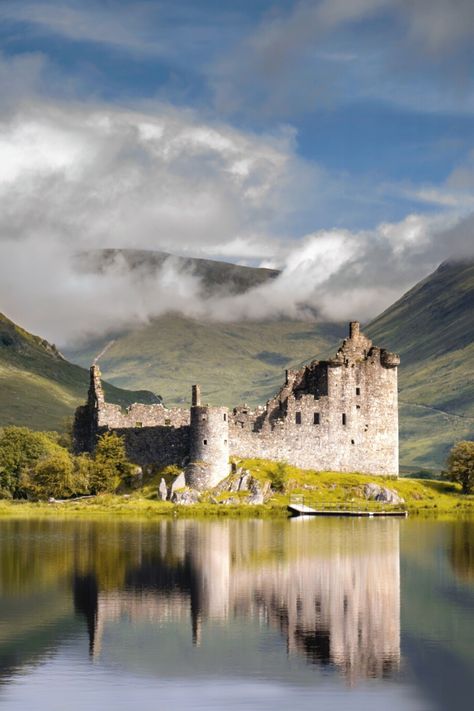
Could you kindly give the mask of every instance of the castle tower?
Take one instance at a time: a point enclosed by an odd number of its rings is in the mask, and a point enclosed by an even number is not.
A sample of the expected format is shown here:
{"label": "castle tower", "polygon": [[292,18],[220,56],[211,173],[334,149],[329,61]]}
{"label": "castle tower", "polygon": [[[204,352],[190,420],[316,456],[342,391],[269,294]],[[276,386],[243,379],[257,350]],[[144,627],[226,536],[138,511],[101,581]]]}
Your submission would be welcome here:
{"label": "castle tower", "polygon": [[190,425],[190,462],[185,472],[186,484],[191,487],[200,490],[212,488],[220,481],[227,476],[229,469],[229,441],[228,408],[224,407],[212,407],[201,404],[199,385],[194,385],[192,391],[192,401]]}

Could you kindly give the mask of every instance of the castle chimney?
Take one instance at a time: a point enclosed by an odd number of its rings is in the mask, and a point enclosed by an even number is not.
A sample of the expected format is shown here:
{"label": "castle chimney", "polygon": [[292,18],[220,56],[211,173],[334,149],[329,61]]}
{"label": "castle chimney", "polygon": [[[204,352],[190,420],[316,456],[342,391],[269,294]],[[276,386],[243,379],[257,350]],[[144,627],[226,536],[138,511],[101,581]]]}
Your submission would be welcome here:
{"label": "castle chimney", "polygon": [[351,321],[350,324],[349,332],[349,336],[351,339],[356,338],[360,335],[360,322],[356,321]]}
{"label": "castle chimney", "polygon": [[192,405],[193,407],[197,407],[201,406],[201,389],[200,385],[197,384],[192,386]]}

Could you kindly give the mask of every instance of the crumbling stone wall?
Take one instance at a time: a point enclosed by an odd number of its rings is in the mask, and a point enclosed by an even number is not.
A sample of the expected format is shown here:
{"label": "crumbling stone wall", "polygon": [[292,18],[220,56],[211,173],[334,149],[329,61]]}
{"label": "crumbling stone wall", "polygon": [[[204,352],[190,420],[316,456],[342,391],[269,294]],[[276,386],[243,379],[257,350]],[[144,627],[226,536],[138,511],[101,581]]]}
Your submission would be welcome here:
{"label": "crumbling stone wall", "polygon": [[106,403],[103,394],[98,366],[93,366],[87,404],[77,410],[74,432],[76,451],[93,451],[98,434],[111,429],[124,435],[129,457],[139,464],[187,464],[186,483],[199,489],[211,486],[226,475],[229,454],[244,458],[262,458],[290,463],[298,467],[333,471],[391,475],[398,475],[398,436],[397,355],[373,346],[370,340],[360,332],[359,323],[352,322],[349,335],[332,360],[315,361],[299,370],[287,371],[285,382],[279,392],[262,407],[252,410],[242,404],[229,413],[226,408],[212,408],[201,404],[198,386],[194,388],[192,409],[167,409],[162,404],[150,405],[134,404],[124,411],[117,405]]}
{"label": "crumbling stone wall", "polygon": [[286,381],[278,394],[268,402],[266,408],[252,411],[244,407],[235,408],[231,414],[229,428],[231,454],[247,458],[258,457],[278,461],[286,461],[298,467],[334,471],[392,475],[398,475],[398,419],[397,374],[398,356],[372,346],[371,341],[360,332],[358,323],[354,322],[350,328],[350,334],[332,360],[320,362],[316,361],[298,371],[288,371]]}
{"label": "crumbling stone wall", "polygon": [[93,451],[98,437],[105,432],[114,431],[124,438],[128,457],[134,462],[141,465],[150,464],[165,466],[171,464],[186,465],[189,456],[190,422],[190,409],[169,409],[160,404],[147,405],[136,403],[124,410],[118,405],[105,402],[100,371],[97,365],[93,365],[90,370],[90,383],[87,404],[77,409],[74,426],[74,447],[76,452]]}

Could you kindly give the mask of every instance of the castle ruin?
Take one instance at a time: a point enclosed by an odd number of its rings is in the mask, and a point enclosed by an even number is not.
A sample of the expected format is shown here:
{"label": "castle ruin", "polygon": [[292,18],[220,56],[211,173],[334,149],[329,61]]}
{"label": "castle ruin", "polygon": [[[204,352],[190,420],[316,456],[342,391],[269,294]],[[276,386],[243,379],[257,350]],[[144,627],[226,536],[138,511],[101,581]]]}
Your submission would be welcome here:
{"label": "castle ruin", "polygon": [[105,402],[98,365],[93,364],[87,403],[75,411],[74,438],[76,451],[93,451],[98,437],[106,431],[114,431],[124,436],[129,459],[140,465],[152,464],[161,467],[173,464],[185,467],[186,484],[200,490],[213,487],[229,473],[229,456],[285,461],[297,467],[322,471],[357,472],[375,475],[398,475],[398,432],[397,355],[377,347],[362,333],[358,322],[351,322],[349,334],[333,358],[323,361],[315,360],[298,370],[287,370],[284,385],[266,404],[253,410],[244,405],[230,409],[202,404],[199,385],[193,386],[191,409],[167,408],[161,404],[148,405],[134,404],[124,411],[117,405]]}

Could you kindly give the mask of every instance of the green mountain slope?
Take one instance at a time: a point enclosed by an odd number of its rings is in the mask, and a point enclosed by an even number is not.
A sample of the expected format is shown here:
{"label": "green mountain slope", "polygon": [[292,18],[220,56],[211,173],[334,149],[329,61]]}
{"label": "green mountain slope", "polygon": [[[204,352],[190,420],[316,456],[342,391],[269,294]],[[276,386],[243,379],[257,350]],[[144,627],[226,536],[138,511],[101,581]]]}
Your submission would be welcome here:
{"label": "green mountain slope", "polygon": [[[169,314],[135,330],[118,337],[100,360],[101,369],[114,384],[124,387],[144,387],[159,391],[167,405],[176,405],[190,402],[191,385],[200,382],[204,399],[211,404],[224,404],[231,406],[244,401],[253,406],[266,401],[282,383],[285,368],[299,367],[310,355],[329,352],[346,334],[347,326],[339,324],[298,322],[287,320],[257,322],[219,323],[194,321],[175,314]],[[85,365],[91,362],[94,356],[103,346],[103,340],[80,349],[67,351],[70,358]]]}
{"label": "green mountain slope", "polygon": [[[84,402],[88,387],[89,376],[88,371],[67,361],[57,350],[46,341],[25,331],[0,313],[0,426],[11,424],[24,425],[37,429],[54,429],[61,428],[65,417],[72,416],[75,408]],[[125,406],[135,401],[146,402],[157,402],[158,398],[153,393],[142,391],[128,392],[106,383],[107,398],[112,402]]]}
{"label": "green mountain slope", "polygon": [[401,355],[400,379],[401,459],[404,464],[437,467],[441,466],[452,443],[460,439],[472,439],[474,435],[474,262],[445,262],[435,272],[419,283],[369,325],[367,331],[375,343],[387,345]]}

